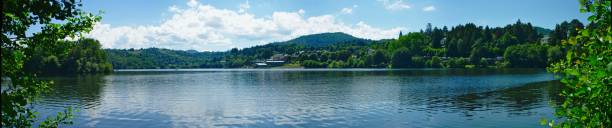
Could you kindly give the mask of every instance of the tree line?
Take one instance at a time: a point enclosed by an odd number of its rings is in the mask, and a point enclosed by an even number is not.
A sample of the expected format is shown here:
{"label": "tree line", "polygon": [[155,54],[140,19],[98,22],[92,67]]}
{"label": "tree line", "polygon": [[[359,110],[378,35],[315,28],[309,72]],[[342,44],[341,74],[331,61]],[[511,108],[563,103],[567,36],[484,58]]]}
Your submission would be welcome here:
{"label": "tree line", "polygon": [[567,49],[561,47],[562,41],[577,35],[577,31],[591,25],[584,26],[579,20],[574,19],[557,24],[554,30],[550,30],[534,26],[530,23],[523,22],[519,20],[515,23],[500,27],[478,26],[472,23],[463,24],[451,27],[433,27],[428,23],[426,29],[418,32],[400,33],[397,39],[372,40],[361,39],[342,33],[326,33],[303,36],[289,41],[273,43],[240,49],[235,48],[224,52],[203,52],[174,50],[153,48],[141,49],[107,49],[108,55],[114,67],[118,69],[169,68],[253,68],[255,63],[269,59],[273,56],[284,56],[287,65],[296,65],[307,68],[543,68],[563,58]]}
{"label": "tree line", "polygon": [[47,75],[68,74],[98,73],[110,73],[114,69],[101,45],[97,40],[89,38],[83,38],[75,41],[69,41],[63,40],[57,41],[58,47],[37,47],[33,49],[33,53],[28,61],[26,61],[24,65],[25,71],[37,74]]}

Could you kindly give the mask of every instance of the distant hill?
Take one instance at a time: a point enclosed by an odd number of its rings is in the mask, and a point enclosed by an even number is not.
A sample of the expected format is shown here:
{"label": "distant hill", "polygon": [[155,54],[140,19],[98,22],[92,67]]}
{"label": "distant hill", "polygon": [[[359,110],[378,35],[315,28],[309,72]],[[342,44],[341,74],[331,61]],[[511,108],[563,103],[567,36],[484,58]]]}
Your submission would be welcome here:
{"label": "distant hill", "polygon": [[232,55],[241,55],[245,56],[254,54],[256,59],[265,59],[276,53],[291,53],[296,52],[296,46],[300,46],[316,48],[321,48],[333,45],[343,45],[347,44],[363,46],[373,41],[359,38],[340,32],[335,33],[325,33],[306,35],[288,41],[272,43],[264,45],[241,49],[238,53],[232,53],[231,51],[213,52],[200,52],[193,50],[176,50],[157,48],[135,49],[105,49],[108,57],[112,64],[114,69],[149,69],[188,68],[222,68],[233,62],[229,62],[224,65],[223,59]]}
{"label": "distant hill", "polygon": [[546,36],[550,34],[553,30],[546,28],[538,27],[536,26],[534,27],[537,33],[543,36]]}
{"label": "distant hill", "polygon": [[340,32],[335,32],[333,33],[325,33],[306,35],[287,41],[283,42],[278,42],[281,44],[292,44],[308,46],[317,47],[322,47],[329,46],[335,44],[353,42],[371,42],[370,40],[358,38],[348,34]]}
{"label": "distant hill", "polygon": [[[305,35],[286,41],[254,46],[240,49],[236,48],[227,51],[211,52],[201,52],[193,50],[175,50],[154,48],[140,49],[107,49],[107,55],[112,64],[115,69],[136,69],[147,68],[152,69],[161,68],[165,69],[182,68],[254,68],[256,63],[264,62],[269,59],[285,61],[287,65],[320,68],[330,67],[347,68],[353,68],[368,67],[372,68],[389,67],[392,59],[389,54],[394,52],[391,46],[412,47],[422,55],[412,55],[412,57],[417,56],[428,56],[428,55],[452,57],[459,60],[463,59],[467,60],[471,53],[474,49],[470,47],[475,40],[480,39],[485,37],[473,35],[482,35],[482,26],[479,27],[474,24],[466,24],[465,26],[460,25],[449,31],[441,33],[441,37],[448,38],[452,38],[449,40],[469,40],[462,43],[457,43],[461,41],[449,41],[447,45],[449,49],[428,48],[433,41],[429,40],[416,42],[408,40],[395,41],[394,39],[373,40],[358,38],[342,32],[324,33]],[[490,34],[497,32],[504,34],[510,34],[515,37],[521,42],[540,41],[547,41],[548,36],[552,30],[540,27],[536,27],[518,22],[518,23],[502,27],[491,28]],[[493,48],[485,48],[491,50],[480,55],[484,57],[490,57],[503,56],[499,53],[504,53],[506,49],[502,47],[497,47],[511,42],[503,38],[487,41]],[[415,37],[407,36],[416,39],[425,39],[428,35],[422,33],[416,32],[411,34]],[[464,67],[463,63],[448,67]],[[539,60],[537,63],[543,65],[547,60]],[[536,35],[542,35],[536,39],[526,38],[535,36]],[[424,60],[423,62],[417,66],[426,67]],[[491,52],[496,49],[502,50],[503,52]],[[520,44],[520,46],[508,46],[511,47],[526,47]],[[513,33],[518,30],[523,32]],[[471,31],[472,29],[480,31]]]}

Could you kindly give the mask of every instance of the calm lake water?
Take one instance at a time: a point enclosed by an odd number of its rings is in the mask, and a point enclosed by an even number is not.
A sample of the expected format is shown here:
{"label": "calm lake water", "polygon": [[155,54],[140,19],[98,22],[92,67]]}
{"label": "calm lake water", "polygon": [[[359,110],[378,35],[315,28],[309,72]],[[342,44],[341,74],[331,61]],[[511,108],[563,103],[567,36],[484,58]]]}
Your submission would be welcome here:
{"label": "calm lake water", "polygon": [[558,103],[559,82],[555,81],[553,76],[542,69],[512,69],[502,70],[480,69],[425,69],[403,70],[372,69],[192,69],[190,70],[122,70],[110,75],[61,77],[45,78],[54,80],[56,84],[53,91],[39,99],[33,106],[40,112],[42,117],[61,111],[67,106],[72,106],[76,109],[73,127],[126,127],[130,128],[143,127],[334,127],[438,127],[444,128],[505,127],[540,127],[539,118],[553,118],[551,104]]}

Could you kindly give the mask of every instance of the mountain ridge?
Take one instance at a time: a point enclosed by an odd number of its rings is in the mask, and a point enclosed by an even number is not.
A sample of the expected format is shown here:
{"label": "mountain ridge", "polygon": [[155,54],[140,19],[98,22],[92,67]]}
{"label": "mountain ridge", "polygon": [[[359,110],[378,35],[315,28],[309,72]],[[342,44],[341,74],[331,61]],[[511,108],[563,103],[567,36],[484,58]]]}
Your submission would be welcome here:
{"label": "mountain ridge", "polygon": [[323,47],[335,44],[349,42],[371,42],[371,40],[356,37],[352,35],[342,32],[324,32],[326,33],[321,33],[305,35],[286,41],[273,43],[271,44],[291,44],[308,46],[315,47]]}

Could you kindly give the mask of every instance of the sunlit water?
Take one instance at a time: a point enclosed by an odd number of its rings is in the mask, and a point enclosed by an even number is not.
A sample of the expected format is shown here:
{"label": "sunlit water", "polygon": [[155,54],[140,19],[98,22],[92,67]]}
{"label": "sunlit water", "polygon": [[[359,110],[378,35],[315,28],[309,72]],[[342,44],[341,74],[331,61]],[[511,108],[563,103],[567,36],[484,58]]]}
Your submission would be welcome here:
{"label": "sunlit water", "polygon": [[59,77],[45,78],[55,81],[56,85],[51,93],[40,98],[34,106],[40,113],[41,118],[60,111],[67,106],[72,106],[76,109],[73,127],[127,127],[131,128],[142,127],[439,127],[443,128],[462,127],[539,127],[539,118],[553,118],[553,110],[550,106],[556,102],[559,84],[552,75],[541,69],[477,70],[448,69],[400,70],[370,69],[344,69],[338,70],[320,69],[316,70],[294,69],[196,69],[192,70],[128,70],[118,71],[111,75]]}

